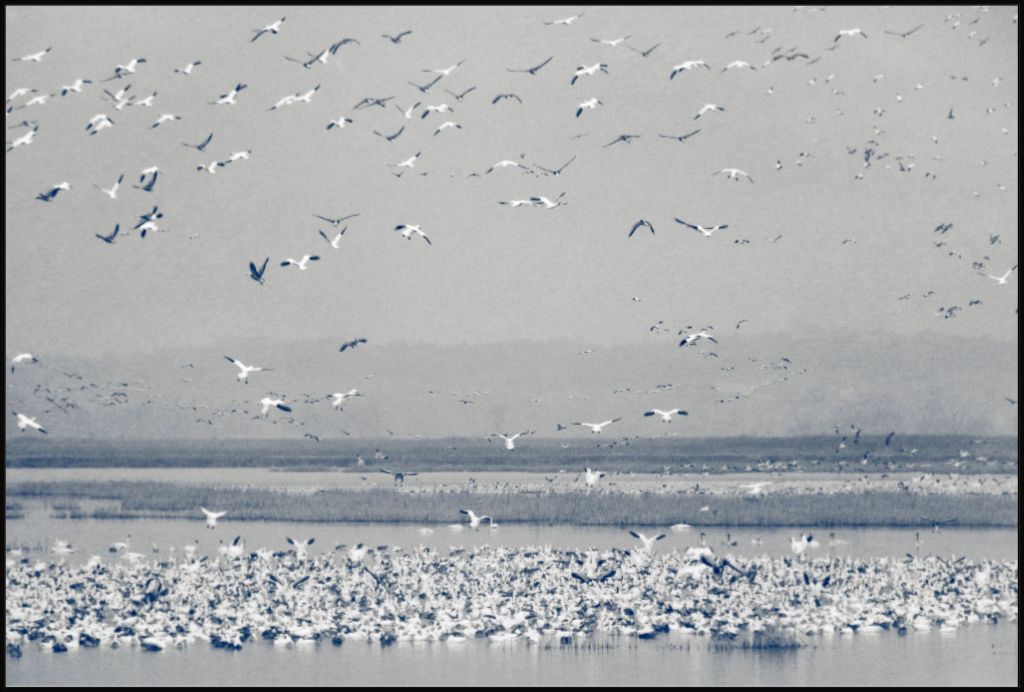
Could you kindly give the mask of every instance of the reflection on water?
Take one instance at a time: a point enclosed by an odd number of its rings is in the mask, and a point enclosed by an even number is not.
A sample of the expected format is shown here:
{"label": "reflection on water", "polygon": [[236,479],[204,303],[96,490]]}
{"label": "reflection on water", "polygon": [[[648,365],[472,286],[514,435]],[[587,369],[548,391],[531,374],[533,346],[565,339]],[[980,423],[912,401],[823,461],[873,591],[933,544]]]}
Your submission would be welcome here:
{"label": "reflection on water", "polygon": [[[574,527],[502,524],[498,529],[471,530],[463,521],[461,530],[452,530],[449,525],[357,524],[306,522],[232,521],[226,516],[214,530],[206,530],[203,516],[198,511],[195,520],[79,520],[51,518],[49,508],[24,501],[26,518],[6,521],[6,544],[33,547],[34,555],[46,559],[55,538],[69,541],[76,549],[70,561],[84,560],[93,554],[108,555],[107,547],[130,536],[131,549],[166,560],[172,545],[179,555],[183,546],[199,539],[199,553],[214,555],[221,541],[228,543],[240,534],[248,548],[286,549],[286,536],[299,540],[315,538],[310,555],[331,550],[339,543],[412,547],[422,545],[439,549],[455,546],[499,545],[513,547],[549,545],[561,549],[629,547],[637,543],[624,529],[605,527]],[[1018,558],[1017,531],[1013,529],[944,529],[938,533],[908,529],[849,528],[811,532],[821,547],[811,556],[849,556],[858,558],[931,554],[964,556],[972,560],[991,559],[1010,560]],[[718,554],[790,556],[790,536],[808,532],[796,528],[748,529],[708,529],[703,529],[706,541]],[[657,551],[683,550],[700,542],[701,528],[679,532],[665,530],[667,538],[657,543]],[[459,515],[452,518],[453,525],[464,518]],[[154,543],[160,552],[151,552]],[[420,533],[427,527],[432,533]]]}
{"label": "reflection on water", "polygon": [[260,644],[232,652],[201,645],[151,655],[134,650],[80,650],[58,655],[28,649],[21,659],[6,662],[7,683],[13,685],[149,685],[156,679],[167,684],[244,685],[454,685],[773,685],[1015,685],[1017,670],[1017,626],[1006,624],[964,627],[954,633],[914,632],[902,638],[890,632],[816,637],[803,649],[773,652],[719,649],[706,639],[674,633],[649,642],[616,637],[581,646],[542,648],[521,643],[498,645],[477,639],[463,644],[430,643],[400,643],[388,648],[351,641],[338,648],[328,644],[286,649]]}

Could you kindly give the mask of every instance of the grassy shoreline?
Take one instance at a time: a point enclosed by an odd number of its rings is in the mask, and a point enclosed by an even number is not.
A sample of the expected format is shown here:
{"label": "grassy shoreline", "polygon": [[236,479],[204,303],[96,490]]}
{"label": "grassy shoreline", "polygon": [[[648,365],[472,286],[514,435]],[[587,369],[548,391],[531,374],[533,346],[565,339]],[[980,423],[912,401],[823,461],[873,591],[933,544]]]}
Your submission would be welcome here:
{"label": "grassy shoreline", "polygon": [[368,523],[450,523],[460,521],[458,509],[467,508],[493,515],[502,523],[564,524],[583,526],[664,526],[677,523],[722,527],[931,527],[934,521],[954,521],[951,525],[963,528],[1002,528],[1018,526],[1018,495],[934,495],[887,492],[818,494],[772,494],[756,498],[696,494],[548,492],[486,493],[465,491],[445,492],[411,492],[377,488],[364,490],[336,489],[300,492],[254,487],[211,487],[206,485],[162,482],[65,481],[10,483],[6,489],[6,499],[61,501],[106,500],[112,504],[86,512],[87,517],[97,519],[155,518],[197,518],[199,505],[230,511],[233,519],[246,520]]}

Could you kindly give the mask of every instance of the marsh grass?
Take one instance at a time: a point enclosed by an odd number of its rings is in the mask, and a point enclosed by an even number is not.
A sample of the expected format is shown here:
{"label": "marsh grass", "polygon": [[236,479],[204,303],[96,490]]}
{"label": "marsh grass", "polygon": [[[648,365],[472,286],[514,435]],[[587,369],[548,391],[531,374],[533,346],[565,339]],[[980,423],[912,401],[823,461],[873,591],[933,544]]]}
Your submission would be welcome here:
{"label": "marsh grass", "polygon": [[685,494],[594,492],[533,493],[412,492],[389,489],[330,489],[307,491],[165,482],[62,481],[54,482],[20,482],[7,485],[8,498],[63,498],[105,500],[115,503],[91,511],[92,518],[195,518],[199,506],[231,510],[233,518],[246,520],[372,523],[442,523],[458,519],[458,509],[475,506],[504,522],[590,526],[663,526],[682,522],[697,526],[745,527],[797,526],[810,527],[910,527],[931,526],[931,518],[953,519],[958,527],[1017,527],[1018,495],[932,495],[889,492],[818,494],[770,494],[758,498]]}

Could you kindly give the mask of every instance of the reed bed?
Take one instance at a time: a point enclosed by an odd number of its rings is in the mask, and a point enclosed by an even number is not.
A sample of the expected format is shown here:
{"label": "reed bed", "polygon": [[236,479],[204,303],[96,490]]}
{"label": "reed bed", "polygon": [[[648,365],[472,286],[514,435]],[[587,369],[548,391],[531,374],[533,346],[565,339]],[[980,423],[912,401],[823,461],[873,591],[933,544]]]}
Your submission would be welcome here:
{"label": "reed bed", "polygon": [[1014,527],[1018,525],[1018,496],[985,494],[935,495],[888,492],[813,494],[771,494],[756,498],[686,494],[595,492],[535,492],[481,493],[465,490],[442,492],[411,492],[394,489],[327,489],[314,491],[159,482],[60,481],[15,483],[7,485],[7,498],[61,498],[107,500],[115,504],[92,510],[91,518],[196,518],[200,506],[230,511],[233,519],[245,520],[374,523],[448,523],[460,520],[458,509],[467,508],[494,516],[501,522],[595,526],[664,526],[683,522],[696,526],[744,527],[798,526],[805,527],[930,527],[935,520],[950,521],[961,527]]}

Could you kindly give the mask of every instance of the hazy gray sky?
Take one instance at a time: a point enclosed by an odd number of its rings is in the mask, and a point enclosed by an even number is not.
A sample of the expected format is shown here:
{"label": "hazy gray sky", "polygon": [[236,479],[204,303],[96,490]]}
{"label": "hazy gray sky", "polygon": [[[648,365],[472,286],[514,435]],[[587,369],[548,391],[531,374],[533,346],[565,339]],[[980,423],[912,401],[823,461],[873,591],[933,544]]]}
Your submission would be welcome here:
{"label": "hazy gray sky", "polygon": [[[83,91],[9,113],[8,128],[24,119],[39,120],[35,142],[6,153],[6,351],[104,359],[131,353],[180,354],[212,363],[230,346],[239,358],[260,363],[264,341],[329,344],[362,335],[377,344],[477,345],[513,340],[556,340],[586,348],[649,343],[651,324],[713,326],[724,350],[738,320],[749,335],[806,339],[850,334],[931,338],[983,335],[1012,347],[1016,342],[1017,273],[1003,287],[972,270],[972,261],[999,275],[1017,263],[1018,63],[1016,8],[831,8],[820,12],[785,7],[343,8],[6,8],[7,94],[22,86],[50,94],[80,77],[94,80]],[[353,109],[366,96],[388,97],[400,106],[449,104],[455,112],[408,120],[394,107]],[[318,218],[359,212],[335,251],[320,238]],[[473,178],[504,158],[555,168],[577,156],[560,177],[530,175],[512,168]],[[359,39],[310,71],[291,61],[347,36]],[[153,107],[115,108],[101,92],[128,84],[137,99],[156,92]],[[554,209],[502,207],[498,201],[565,194],[568,205]],[[165,231],[142,239],[129,229],[156,203]],[[157,164],[162,172],[153,194],[130,189],[143,168]],[[253,156],[209,175],[195,168],[243,149]],[[404,240],[392,230],[398,223],[420,224],[434,244]],[[464,59],[425,96],[409,85]],[[267,110],[283,96],[308,90],[322,85],[312,102]],[[278,266],[282,259],[316,253],[323,259],[305,271]],[[208,105],[238,82],[249,84],[233,107]],[[116,126],[90,137],[84,126],[97,113],[109,114]],[[709,239],[672,221],[730,225]],[[270,257],[265,286],[249,280],[246,265]],[[625,37],[638,50],[661,44],[650,56],[590,40]],[[104,83],[116,66],[146,57],[135,75]],[[607,62],[608,72],[569,83],[578,66]],[[252,30],[284,17],[281,33],[250,42]],[[755,184],[710,175],[725,166],[747,170]],[[48,204],[34,197],[65,179],[73,186]],[[673,65],[699,58],[711,65],[669,78]],[[416,167],[398,179],[390,166],[419,152]],[[109,187],[122,172],[126,182],[113,202],[93,186]],[[657,235],[626,233],[639,217],[652,221]],[[124,235],[112,247],[95,239],[117,223]],[[577,104],[594,96],[605,105],[575,118]],[[534,65],[554,57],[536,76],[505,71]],[[39,64],[13,59],[53,46]],[[819,59],[770,60],[777,49]],[[407,126],[393,144],[372,134]],[[963,307],[954,320],[934,316],[950,304]],[[188,78],[173,72],[193,60],[203,61]],[[758,69],[721,70],[732,60],[746,60]],[[185,147],[214,133],[205,154]],[[968,371],[983,365],[966,353],[957,366]],[[856,27],[868,34],[833,40],[839,30]],[[642,135],[631,143],[604,146],[623,133]],[[702,130],[684,143],[657,137]],[[325,129],[339,115],[353,118],[345,129]],[[726,108],[693,120],[705,102]],[[380,35],[413,30],[396,46]],[[543,25],[582,12],[572,26]],[[182,120],[149,127],[162,112]],[[446,119],[463,126],[433,136]],[[882,157],[864,169],[864,148]],[[925,25],[906,39],[883,32],[910,30]],[[490,102],[507,91],[523,101]],[[944,221],[955,224],[944,236],[932,230]],[[665,358],[680,356],[667,338]],[[312,370],[315,357],[292,364]],[[460,103],[451,94],[473,87]],[[8,142],[26,130],[8,129]]]}

